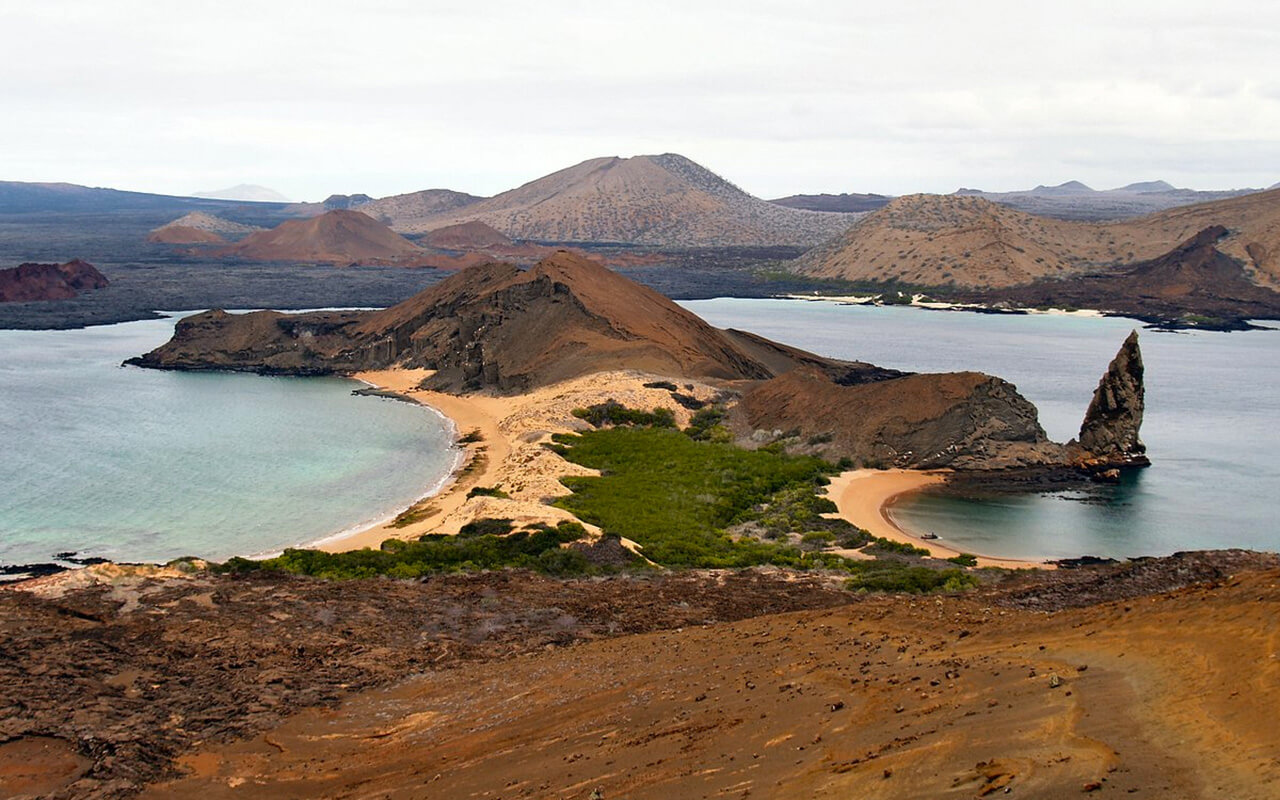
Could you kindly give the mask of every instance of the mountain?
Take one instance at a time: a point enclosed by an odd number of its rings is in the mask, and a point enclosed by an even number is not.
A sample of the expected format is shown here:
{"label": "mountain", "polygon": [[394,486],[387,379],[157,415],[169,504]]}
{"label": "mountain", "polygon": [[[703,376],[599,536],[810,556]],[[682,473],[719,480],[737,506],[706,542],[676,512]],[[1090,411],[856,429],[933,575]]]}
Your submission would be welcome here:
{"label": "mountain", "polygon": [[247,184],[240,184],[229,188],[196,192],[191,195],[199,198],[257,202],[286,203],[290,202],[288,198],[276,191],[263,186]]}
{"label": "mountain", "polygon": [[230,239],[237,239],[261,230],[259,227],[241,224],[202,212],[191,212],[151,231],[147,237],[147,241],[168,244],[202,244],[225,243]]}
{"label": "mountain", "polygon": [[515,239],[555,242],[610,242],[679,247],[750,245],[815,244],[837,234],[854,217],[784,208],[753,197],[682,155],[668,154],[626,158],[608,157],[589,160],[492,197],[449,210],[433,211],[423,215],[416,206],[401,202],[408,212],[380,200],[363,209],[392,225],[397,231],[417,233],[459,222],[480,221]]}
{"label": "mountain", "polygon": [[249,216],[258,217],[278,212],[280,207],[269,204],[251,204],[233,201],[170,196],[103,188],[94,188],[65,183],[33,183],[0,181],[0,214],[54,213],[101,214],[141,213],[179,215],[195,210],[201,210],[219,214],[249,212]]}
{"label": "mountain", "polygon": [[333,210],[313,218],[287,221],[270,230],[259,231],[248,236],[237,245],[223,250],[220,254],[253,260],[348,263],[378,261],[396,261],[420,255],[422,250],[381,223],[358,211]]}
{"label": "mountain", "polygon": [[1079,181],[1071,180],[1055,186],[1039,185],[1030,191],[1030,194],[1053,197],[1087,195],[1095,194],[1095,190]]}
{"label": "mountain", "polygon": [[1179,191],[1178,189],[1168,182],[1161,180],[1156,181],[1136,182],[1117,189],[1108,190],[1117,193],[1128,192],[1142,194]]}
{"label": "mountain", "polygon": [[886,205],[892,198],[884,195],[874,194],[842,193],[838,194],[797,195],[772,200],[768,202],[791,208],[814,211],[849,213],[860,213],[873,211]]}
{"label": "mountain", "polygon": [[797,273],[856,281],[896,281],[915,286],[946,286],[1000,288],[1030,283],[1041,278],[1059,278],[1096,272],[1114,273],[1161,256],[1204,229],[1220,224],[1229,232],[1218,245],[1222,252],[1242,263],[1249,279],[1263,286],[1280,287],[1280,191],[1269,191],[1176,208],[1132,220],[1103,223],[1090,223],[1032,216],[979,197],[920,195],[899,198],[856,223],[839,238],[808,252],[792,263]]}
{"label": "mountain", "polygon": [[1178,207],[1242,196],[1261,191],[1257,189],[1244,189],[1217,191],[1199,191],[1177,188],[1164,181],[1157,180],[1130,184],[1119,188],[1097,191],[1077,181],[1072,181],[1056,186],[1038,186],[1034,189],[999,193],[970,189],[960,189],[954,194],[981,197],[1027,213],[1062,219],[1096,221],[1128,219]]}
{"label": "mountain", "polygon": [[371,201],[360,206],[361,211],[398,230],[410,232],[439,227],[447,223],[431,224],[429,221],[446,213],[472,205],[484,199],[478,196],[446,189],[431,189],[411,193],[392,196]]}
{"label": "mountain", "polygon": [[583,375],[627,369],[669,378],[720,381],[746,394],[731,414],[747,437],[753,428],[800,429],[830,444],[827,457],[847,456],[905,466],[963,466],[969,468],[1035,467],[1076,469],[1081,452],[1047,441],[1032,406],[1005,381],[976,373],[915,375],[817,356],[746,333],[716,329],[667,298],[583,257],[562,250],[524,272],[509,264],[494,263],[463,270],[402,303],[381,311],[330,311],[291,315],[266,311],[234,316],[215,310],[180,320],[171,341],[129,363],[155,368],[240,370],[280,374],[341,374],[391,367],[432,369],[423,387],[450,392],[521,393]]}
{"label": "mountain", "polygon": [[69,299],[77,296],[83,292],[106,287],[109,281],[92,265],[84,261],[78,259],[62,264],[24,263],[15,268],[0,270],[0,302],[25,302]]}

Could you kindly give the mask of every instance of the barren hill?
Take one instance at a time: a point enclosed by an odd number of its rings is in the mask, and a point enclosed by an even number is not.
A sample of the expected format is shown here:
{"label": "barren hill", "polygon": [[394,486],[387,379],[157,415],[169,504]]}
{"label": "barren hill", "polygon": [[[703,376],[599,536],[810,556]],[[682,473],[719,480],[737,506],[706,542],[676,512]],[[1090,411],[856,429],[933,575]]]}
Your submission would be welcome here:
{"label": "barren hill", "polygon": [[897,281],[921,286],[1004,287],[1098,271],[1120,271],[1123,267],[1159,257],[1205,228],[1220,225],[1230,231],[1219,246],[1224,253],[1243,262],[1251,279],[1263,285],[1280,285],[1280,191],[1268,191],[1168,210],[1138,219],[1107,223],[1086,223],[1031,216],[975,196],[916,195],[900,198],[856,223],[839,238],[813,250],[794,262],[796,270],[805,274],[859,281]]}
{"label": "barren hill", "polygon": [[512,246],[513,240],[483,222],[471,221],[446,226],[431,230],[420,239],[423,245],[436,248],[456,250],[469,250]]}
{"label": "barren hill", "polygon": [[146,240],[151,242],[173,244],[225,243],[229,239],[238,239],[263,229],[262,228],[233,222],[204,212],[191,212],[151,231]]}
{"label": "barren hill", "polygon": [[378,201],[365,209],[391,222],[398,231],[419,232],[470,220],[482,221],[512,238],[560,242],[619,242],[666,246],[698,246],[816,244],[840,232],[854,217],[784,208],[754,197],[683,156],[666,154],[628,158],[608,157],[589,160],[485,200],[451,210],[416,218],[399,212]]}
{"label": "barren hill", "polygon": [[363,261],[394,261],[420,255],[422,250],[381,223],[358,211],[333,210],[312,219],[286,221],[273,229],[254,233],[235,246],[222,251],[222,255],[231,255],[254,260],[349,263]]}
{"label": "barren hill", "polygon": [[445,189],[431,189],[383,198],[364,203],[360,207],[361,211],[398,230],[409,232],[420,232],[442,224],[426,224],[431,220],[444,214],[480,202],[483,198],[466,193]]}

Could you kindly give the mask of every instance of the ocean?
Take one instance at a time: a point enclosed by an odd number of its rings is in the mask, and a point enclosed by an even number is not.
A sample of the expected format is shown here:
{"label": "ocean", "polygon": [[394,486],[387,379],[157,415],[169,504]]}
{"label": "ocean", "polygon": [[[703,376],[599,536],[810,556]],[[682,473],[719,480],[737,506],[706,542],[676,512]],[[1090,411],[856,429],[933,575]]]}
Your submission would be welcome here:
{"label": "ocean", "polygon": [[[1141,435],[1154,465],[1129,475],[1121,485],[1093,492],[1030,495],[975,501],[923,494],[892,509],[893,517],[912,530],[936,532],[947,544],[985,555],[1038,559],[1081,556],[1130,557],[1168,554],[1182,550],[1238,547],[1280,552],[1280,526],[1276,519],[1280,471],[1276,450],[1280,440],[1280,332],[1142,332],[1139,336],[1146,370],[1146,413]],[[1008,379],[1039,409],[1041,422],[1050,437],[1062,442],[1075,436],[1096,385],[1127,334],[1142,324],[1127,319],[1052,315],[992,315],[907,308],[845,305],[825,301],[718,299],[681,303],[715,326],[740,328],[828,356],[861,360],[909,371],[982,371]]]}
{"label": "ocean", "polygon": [[0,565],[45,562],[62,552],[127,561],[160,562],[187,554],[216,559],[274,551],[369,526],[406,507],[444,481],[457,461],[451,424],[432,409],[390,399],[351,395],[359,382],[333,378],[284,378],[226,373],[179,373],[120,366],[123,360],[154,348],[171,337],[175,318],[63,331],[0,331]]}

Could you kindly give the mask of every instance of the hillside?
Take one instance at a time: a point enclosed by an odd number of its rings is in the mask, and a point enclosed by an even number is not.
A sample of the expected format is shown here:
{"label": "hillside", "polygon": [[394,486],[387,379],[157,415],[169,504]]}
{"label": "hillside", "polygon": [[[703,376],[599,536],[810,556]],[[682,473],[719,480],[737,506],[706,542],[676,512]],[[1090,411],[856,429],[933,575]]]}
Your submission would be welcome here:
{"label": "hillside", "polygon": [[225,243],[230,239],[238,239],[263,229],[258,227],[237,223],[203,212],[192,212],[150,231],[146,241],[169,244],[192,244]]}
{"label": "hillside", "polygon": [[251,234],[237,245],[223,250],[219,254],[254,260],[307,262],[352,263],[374,261],[383,262],[415,257],[421,254],[420,248],[360,211],[332,210],[314,218],[287,221],[272,229]]}
{"label": "hillside", "polygon": [[793,263],[796,271],[809,275],[859,281],[898,281],[913,285],[999,288],[1093,272],[1112,271],[1157,258],[1206,228],[1221,224],[1230,232],[1218,245],[1222,252],[1243,262],[1250,278],[1263,285],[1280,286],[1280,191],[1268,191],[1173,209],[1137,219],[1106,223],[1086,223],[1031,216],[975,196],[916,195],[900,198],[856,223],[840,237],[812,250]]}
{"label": "hillside", "polygon": [[478,220],[515,239],[557,242],[612,242],[685,247],[747,245],[818,244],[842,230],[853,217],[789,209],[756,198],[681,155],[669,154],[628,158],[610,157],[588,160],[493,197],[457,208],[415,216],[379,200],[364,209],[405,232],[421,232],[451,224]]}

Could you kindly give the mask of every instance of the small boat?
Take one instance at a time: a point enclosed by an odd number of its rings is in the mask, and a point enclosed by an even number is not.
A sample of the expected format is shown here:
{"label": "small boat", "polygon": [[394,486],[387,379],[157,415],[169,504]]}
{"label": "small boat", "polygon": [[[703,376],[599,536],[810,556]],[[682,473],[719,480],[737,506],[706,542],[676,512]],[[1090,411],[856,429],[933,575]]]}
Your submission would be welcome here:
{"label": "small boat", "polygon": [[935,540],[939,538],[937,534],[932,532],[922,533],[919,538],[926,540]]}

